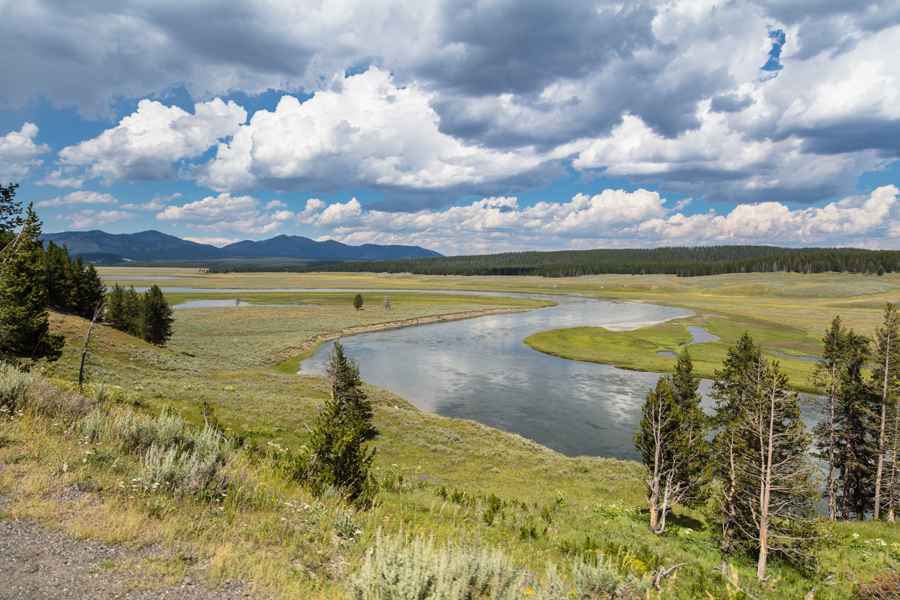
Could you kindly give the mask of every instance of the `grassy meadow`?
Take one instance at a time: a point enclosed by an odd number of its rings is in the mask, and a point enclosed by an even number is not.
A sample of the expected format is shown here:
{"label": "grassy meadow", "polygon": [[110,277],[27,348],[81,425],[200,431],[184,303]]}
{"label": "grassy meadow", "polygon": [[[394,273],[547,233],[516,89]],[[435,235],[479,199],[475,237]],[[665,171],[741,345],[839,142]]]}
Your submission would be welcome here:
{"label": "grassy meadow", "polygon": [[[598,458],[569,458],[520,437],[470,422],[424,413],[390,392],[370,387],[378,430],[376,472],[382,488],[375,509],[356,513],[334,497],[316,498],[284,477],[278,466],[279,452],[304,444],[307,428],[328,390],[322,378],[296,375],[296,363],[324,338],[387,324],[409,325],[435,318],[460,318],[501,310],[525,310],[546,304],[532,299],[390,292],[392,311],[383,310],[383,292],[365,293],[364,311],[352,309],[352,293],[252,292],[267,288],[377,288],[435,290],[487,290],[571,294],[676,305],[693,309],[693,317],[632,332],[573,329],[539,334],[528,342],[546,352],[662,372],[673,364],[657,350],[675,350],[690,338],[685,325],[699,324],[723,339],[690,348],[701,374],[710,374],[729,343],[746,330],[786,367],[795,385],[804,386],[812,363],[784,357],[817,355],[821,334],[835,313],[866,334],[873,330],[884,302],[900,300],[900,276],[753,274],[684,279],[664,276],[613,276],[555,279],[504,277],[429,277],[363,274],[207,274],[191,269],[101,269],[107,283],[208,288],[204,291],[167,295],[172,302],[240,297],[240,307],[176,310],[174,337],[161,349],[102,325],[96,330],[88,365],[90,398],[102,397],[111,409],[153,416],[170,409],[194,425],[202,424],[201,406],[208,402],[229,437],[245,440],[223,467],[228,493],[214,501],[143,490],[136,484],[140,461],[107,438],[86,439],[81,428],[37,413],[0,421],[0,493],[8,498],[0,510],[12,516],[36,518],[80,536],[161,549],[143,565],[110,564],[109,568],[151,573],[135,586],[178,580],[188,574],[209,580],[242,579],[262,598],[342,598],[379,533],[409,535],[497,550],[540,582],[546,580],[550,563],[566,574],[575,560],[601,558],[617,576],[643,582],[651,598],[802,598],[813,588],[817,599],[850,598],[857,584],[900,566],[900,531],[879,523],[823,524],[819,571],[807,574],[774,562],[768,582],[754,582],[755,561],[737,558],[722,562],[713,530],[700,511],[678,508],[672,525],[662,537],[648,532],[644,510],[644,472],[638,463]],[[51,326],[67,336],[63,359],[42,371],[59,390],[72,390],[86,321],[54,313]],[[660,568],[682,565],[656,589],[648,583]],[[214,291],[227,288],[246,288],[238,294]]]}

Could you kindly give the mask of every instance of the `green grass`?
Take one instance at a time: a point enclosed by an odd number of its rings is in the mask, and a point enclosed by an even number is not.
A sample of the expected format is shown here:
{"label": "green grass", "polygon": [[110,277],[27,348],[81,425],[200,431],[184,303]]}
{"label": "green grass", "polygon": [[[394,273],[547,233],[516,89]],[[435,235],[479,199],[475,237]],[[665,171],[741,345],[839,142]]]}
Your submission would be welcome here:
{"label": "green grass", "polygon": [[[671,530],[661,537],[648,532],[644,510],[644,471],[638,463],[608,459],[566,457],[525,439],[474,423],[425,413],[387,391],[369,387],[381,436],[375,441],[377,474],[387,484],[374,511],[349,515],[360,534],[352,540],[341,537],[348,510],[333,498],[314,499],[302,487],[286,482],[264,462],[242,453],[227,469],[245,486],[220,508],[191,499],[132,492],[128,483],[140,465],[102,443],[92,448],[59,424],[31,417],[0,421],[0,493],[11,497],[4,509],[9,515],[38,518],[79,535],[138,545],[153,544],[189,553],[213,582],[233,577],[248,580],[262,593],[280,597],[343,598],[349,574],[356,572],[377,532],[433,536],[438,544],[447,541],[499,549],[516,564],[542,574],[547,561],[563,565],[577,556],[602,554],[621,575],[644,576],[658,567],[684,563],[658,598],[731,598],[720,564],[732,562],[740,585],[758,598],[801,598],[815,586],[817,600],[847,598],[856,583],[900,564],[900,529],[876,523],[826,525],[820,572],[808,576],[775,561],[769,582],[756,585],[752,559],[720,555],[714,531],[702,512],[677,507]],[[291,306],[178,310],[170,346],[159,349],[102,325],[97,331],[87,369],[91,381],[120,387],[128,405],[153,414],[168,406],[194,424],[201,423],[200,404],[209,401],[230,436],[241,436],[253,447],[272,452],[300,446],[328,388],[321,378],[295,375],[294,360],[323,336],[396,321],[483,310],[527,308],[522,300],[391,293],[393,312],[383,312],[380,293],[366,294],[366,310],[353,311],[350,294],[272,294],[241,292],[241,300]],[[897,297],[900,278],[851,276],[727,276],[684,280],[662,276],[561,279],[515,278],[447,278],[342,274],[264,274],[208,275],[191,270],[177,270],[184,280],[156,282],[165,285],[216,287],[406,287],[424,289],[487,289],[574,294],[649,301],[692,308],[697,316],[635,332],[609,334],[608,350],[633,363],[659,349],[675,349],[688,339],[685,324],[701,324],[727,342],[748,328],[766,348],[803,355],[816,351],[816,341],[838,307],[849,323],[868,332],[878,320],[881,301]],[[78,352],[87,322],[71,316],[53,315],[52,328],[66,334],[68,342],[62,359],[44,372],[62,385],[77,378]],[[594,332],[575,330],[561,337],[573,348],[594,350]],[[161,578],[185,570],[177,560],[139,566]],[[692,347],[697,364],[712,365],[718,360],[716,343]],[[79,500],[66,500],[71,485],[90,480],[97,484]],[[217,296],[215,291],[170,296],[175,301]],[[103,269],[104,276],[144,272]],[[499,512],[493,508],[492,494],[501,500]]]}
{"label": "green grass", "polygon": [[[579,327],[540,332],[526,338],[525,343],[536,350],[568,359],[611,364],[628,369],[656,372],[672,372],[677,359],[660,353],[678,353],[684,349],[689,350],[697,375],[706,378],[712,378],[716,369],[720,368],[728,350],[744,332],[749,332],[770,358],[778,361],[795,389],[813,392],[817,391],[811,380],[815,362],[797,359],[791,356],[814,357],[821,351],[818,342],[808,338],[802,330],[788,326],[776,326],[770,322],[743,318],[703,317],[692,317],[627,331],[612,331],[598,327]],[[691,343],[692,337],[688,329],[689,325],[700,326],[721,339],[695,344]]]}

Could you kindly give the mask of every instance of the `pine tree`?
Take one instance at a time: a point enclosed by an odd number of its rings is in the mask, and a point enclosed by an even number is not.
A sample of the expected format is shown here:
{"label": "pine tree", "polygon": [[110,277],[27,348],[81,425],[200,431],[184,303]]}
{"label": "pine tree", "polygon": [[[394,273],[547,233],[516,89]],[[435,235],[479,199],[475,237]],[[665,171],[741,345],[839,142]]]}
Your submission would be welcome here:
{"label": "pine tree", "polygon": [[814,429],[817,453],[817,457],[825,463],[827,469],[824,489],[824,493],[828,506],[828,515],[830,520],[835,520],[837,513],[837,498],[835,465],[838,441],[835,426],[842,374],[845,367],[847,344],[846,339],[847,333],[842,324],[840,317],[835,316],[823,339],[824,348],[822,358],[817,365],[813,378],[814,383],[828,392],[821,419]]}
{"label": "pine tree", "polygon": [[635,436],[635,445],[648,472],[646,483],[650,520],[649,527],[655,533],[662,533],[665,528],[667,514],[671,506],[684,498],[693,483],[687,476],[683,461],[690,449],[688,434],[685,425],[685,414],[680,407],[673,392],[672,378],[661,377],[653,390],[649,392],[642,410],[642,418]]}
{"label": "pine tree", "polygon": [[79,281],[78,296],[78,305],[75,312],[85,318],[92,318],[96,309],[104,299],[106,292],[106,288],[101,279],[94,266],[89,264],[82,270]]}
{"label": "pine tree", "polygon": [[351,418],[360,423],[360,427],[366,439],[373,439],[378,433],[372,423],[373,411],[371,403],[362,387],[362,381],[359,375],[358,366],[346,356],[342,344],[335,342],[326,372],[331,386],[331,393],[332,397],[341,399],[344,409],[350,414]]}
{"label": "pine tree", "polygon": [[0,267],[0,356],[11,361],[46,358],[51,361],[59,359],[64,341],[63,336],[49,333],[48,304],[43,252],[40,240],[41,222],[29,205],[15,249],[3,257]]}
{"label": "pine tree", "polygon": [[372,408],[361,387],[358,368],[346,357],[340,343],[335,343],[328,369],[332,392],[322,408],[310,433],[309,447],[310,455],[304,474],[314,493],[319,494],[327,488],[332,487],[339,489],[349,501],[362,506],[369,506],[373,499],[374,489],[370,473],[376,450],[365,445],[377,432],[371,422]]}
{"label": "pine tree", "polygon": [[353,300],[353,305],[356,310],[361,310],[364,304],[364,302],[363,298],[361,294],[356,294]]}
{"label": "pine tree", "polygon": [[680,457],[677,479],[686,490],[683,502],[693,504],[701,499],[695,494],[699,491],[699,482],[708,466],[710,450],[706,436],[708,420],[700,405],[702,398],[699,392],[700,379],[694,374],[692,361],[688,351],[684,349],[678,357],[672,379],[673,396],[682,413],[681,424],[684,435],[684,443],[690,450]]}
{"label": "pine tree", "polygon": [[[897,476],[896,459],[898,424],[898,415],[897,406],[900,384],[900,318],[895,305],[888,303],[885,308],[882,325],[875,331],[872,378],[872,386],[880,398],[879,404],[880,414],[874,502],[874,518],[879,519],[882,502],[882,489],[885,459],[889,472],[887,479],[887,498],[888,520],[893,522],[895,518],[895,488]],[[893,417],[894,423],[889,435],[886,428],[889,415]]]}
{"label": "pine tree", "polygon": [[165,299],[161,290],[157,285],[152,285],[144,295],[143,304],[143,325],[142,329],[144,340],[157,345],[164,345],[171,336],[171,328],[173,320],[172,310]]}
{"label": "pine tree", "polygon": [[862,520],[873,507],[875,473],[878,449],[878,399],[866,382],[864,376],[864,368],[869,357],[870,351],[868,339],[850,330],[845,337],[845,365],[842,369],[834,428],[837,440],[835,467],[838,474],[837,488],[838,496],[838,509],[843,518],[855,517]]}
{"label": "pine tree", "polygon": [[765,580],[769,553],[777,553],[797,565],[808,565],[814,544],[815,493],[814,468],[807,455],[811,439],[801,419],[798,395],[789,390],[787,378],[777,365],[759,357],[750,368],[751,381],[738,415],[728,426],[741,441],[734,456],[735,471],[738,475],[737,491],[734,498],[734,524],[733,531],[735,546],[757,552],[757,577]]}
{"label": "pine tree", "polygon": [[12,232],[21,226],[24,222],[21,204],[16,198],[16,192],[19,184],[11,183],[5,186],[0,184],[0,232]]}
{"label": "pine tree", "polygon": [[124,314],[126,326],[123,330],[135,336],[143,337],[144,309],[143,297],[136,292],[133,286],[130,286],[127,292],[125,292],[124,305]]}
{"label": "pine tree", "polygon": [[117,284],[115,284],[109,293],[105,305],[105,311],[104,320],[111,326],[119,330],[127,332],[129,329],[129,319],[127,307],[126,290]]}
{"label": "pine tree", "polygon": [[310,455],[304,474],[314,493],[319,494],[329,487],[339,489],[349,501],[362,506],[369,506],[373,500],[374,490],[370,472],[375,452],[374,448],[366,448],[366,442],[376,433],[371,421],[371,406],[360,386],[357,367],[347,359],[340,344],[336,343],[331,356],[328,371],[332,386],[332,392],[316,419],[309,440]]}
{"label": "pine tree", "polygon": [[721,544],[723,552],[732,552],[735,548],[735,530],[737,514],[736,504],[742,476],[736,461],[738,455],[744,451],[745,440],[738,434],[737,424],[754,386],[755,371],[762,359],[761,351],[746,332],[728,352],[722,369],[715,372],[712,394],[716,404],[715,413],[711,421],[716,432],[712,442],[710,466],[712,475],[722,483]]}

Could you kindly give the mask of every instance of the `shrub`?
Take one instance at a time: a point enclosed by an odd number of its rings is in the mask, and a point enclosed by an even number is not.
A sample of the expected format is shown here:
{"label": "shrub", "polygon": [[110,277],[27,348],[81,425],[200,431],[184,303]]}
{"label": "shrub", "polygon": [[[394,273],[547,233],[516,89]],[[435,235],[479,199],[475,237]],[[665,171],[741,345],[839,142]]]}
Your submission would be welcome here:
{"label": "shrub", "polygon": [[191,434],[189,445],[174,444],[168,446],[155,442],[145,452],[142,460],[141,483],[145,491],[163,491],[177,495],[195,495],[205,497],[213,497],[224,490],[225,481],[220,471],[225,462],[227,445],[221,433],[207,425],[204,429]]}
{"label": "shrub", "polygon": [[0,363],[0,412],[5,412],[11,414],[21,410],[24,406],[26,398],[26,393],[33,379],[30,374],[20,371],[13,366],[6,363]]}
{"label": "shrub", "polygon": [[75,391],[61,389],[42,378],[35,377],[27,389],[25,397],[24,408],[32,413],[50,418],[57,418],[67,423],[72,423],[87,414],[92,409],[92,401]]}
{"label": "shrub", "polygon": [[109,419],[107,413],[99,407],[95,407],[79,422],[78,429],[81,435],[86,438],[88,442],[94,443],[106,437]]}
{"label": "shrub", "polygon": [[360,569],[351,580],[352,595],[358,600],[415,599],[467,600],[477,598],[502,600],[520,598],[526,572],[514,566],[501,551],[488,549],[471,549],[455,545],[436,546],[432,538],[408,537],[404,535],[384,536],[379,532]]}
{"label": "shrub", "polygon": [[158,416],[154,417],[128,412],[121,413],[112,420],[111,433],[120,443],[125,451],[136,453],[141,453],[145,452],[154,445],[161,449],[165,449],[190,443],[186,430],[186,424],[182,418],[166,409]]}

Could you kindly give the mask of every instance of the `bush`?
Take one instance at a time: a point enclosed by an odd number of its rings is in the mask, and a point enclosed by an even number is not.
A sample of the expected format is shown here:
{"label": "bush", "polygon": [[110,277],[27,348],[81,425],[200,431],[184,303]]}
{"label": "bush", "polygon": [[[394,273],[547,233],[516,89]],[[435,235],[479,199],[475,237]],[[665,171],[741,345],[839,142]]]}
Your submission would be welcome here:
{"label": "bush", "polygon": [[0,363],[0,412],[12,414],[23,409],[26,401],[26,393],[33,380],[30,374],[20,371],[13,366],[6,363]]}
{"label": "bush", "polygon": [[183,446],[190,443],[186,430],[186,424],[182,418],[165,409],[158,417],[154,417],[128,412],[121,413],[113,419],[111,427],[111,435],[117,439],[125,451],[136,453],[146,452],[151,446],[166,449],[177,446]]}
{"label": "bush", "polygon": [[432,538],[408,537],[403,535],[383,536],[379,532],[373,545],[366,555],[364,563],[351,582],[352,594],[358,600],[396,600],[409,599],[428,600],[513,599],[520,598],[525,579],[525,572],[513,565],[504,554],[497,550],[467,548],[451,545],[437,547]]}
{"label": "bush", "polygon": [[209,498],[217,495],[224,490],[225,480],[221,473],[221,468],[225,464],[227,445],[221,433],[208,426],[190,435],[190,443],[186,445],[178,444],[167,446],[153,442],[142,458],[141,483],[144,491],[163,491],[177,495],[195,495]]}

